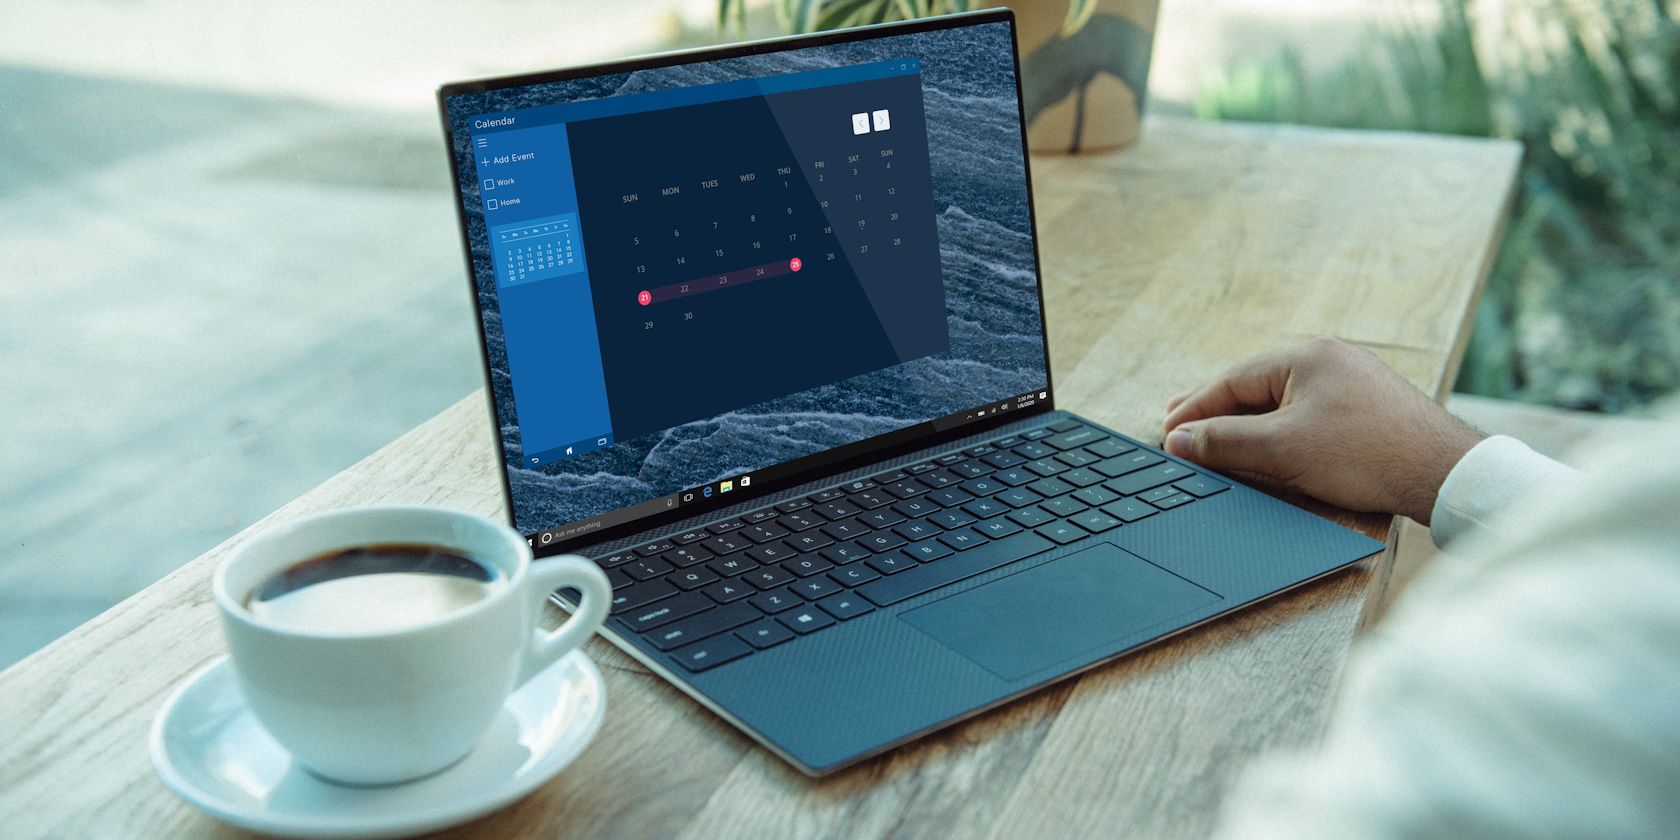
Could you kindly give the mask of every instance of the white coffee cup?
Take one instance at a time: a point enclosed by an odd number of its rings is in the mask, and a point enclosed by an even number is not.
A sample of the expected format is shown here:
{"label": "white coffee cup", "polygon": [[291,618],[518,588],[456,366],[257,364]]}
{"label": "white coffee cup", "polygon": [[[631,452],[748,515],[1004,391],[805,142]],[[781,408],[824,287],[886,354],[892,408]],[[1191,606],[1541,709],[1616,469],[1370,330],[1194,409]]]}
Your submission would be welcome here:
{"label": "white coffee cup", "polygon": [[[236,547],[217,569],[212,584],[239,684],[255,717],[301,766],[328,780],[357,785],[385,785],[419,778],[445,769],[464,757],[490,726],[508,695],[527,679],[583,644],[605,619],[612,589],[601,569],[575,555],[533,561],[528,542],[508,526],[467,513],[432,507],[375,507],[325,513],[273,528]],[[424,623],[395,630],[349,632],[276,625],[253,613],[246,604],[252,591],[281,571],[334,550],[394,543],[427,544],[453,549],[497,572],[500,578],[481,599]],[[558,629],[549,633],[536,625],[544,602],[553,590],[571,586],[583,593],[577,612]]]}

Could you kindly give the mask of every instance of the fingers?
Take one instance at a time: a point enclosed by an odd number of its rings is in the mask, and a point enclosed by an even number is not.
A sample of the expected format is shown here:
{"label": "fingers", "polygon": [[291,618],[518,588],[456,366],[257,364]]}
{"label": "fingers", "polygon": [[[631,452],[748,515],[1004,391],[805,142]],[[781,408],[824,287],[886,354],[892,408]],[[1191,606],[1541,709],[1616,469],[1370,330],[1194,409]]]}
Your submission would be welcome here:
{"label": "fingers", "polygon": [[1175,397],[1168,405],[1168,413],[1163,422],[1163,429],[1171,430],[1182,424],[1210,417],[1261,412],[1275,409],[1281,402],[1291,371],[1288,356],[1282,353],[1267,353],[1236,365],[1214,381]]}
{"label": "fingers", "polygon": [[1276,463],[1281,427],[1277,415],[1231,415],[1192,421],[1177,427],[1166,437],[1163,448],[1171,454],[1210,468],[1223,471],[1243,471],[1277,477]]}

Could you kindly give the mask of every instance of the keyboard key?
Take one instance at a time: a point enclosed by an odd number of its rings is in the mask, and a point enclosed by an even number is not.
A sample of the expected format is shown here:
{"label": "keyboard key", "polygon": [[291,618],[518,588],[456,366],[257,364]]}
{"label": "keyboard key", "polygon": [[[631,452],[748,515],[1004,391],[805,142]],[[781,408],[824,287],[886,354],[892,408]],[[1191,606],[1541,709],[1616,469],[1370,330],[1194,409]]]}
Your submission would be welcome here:
{"label": "keyboard key", "polygon": [[795,550],[780,542],[757,546],[746,551],[747,556],[761,563],[767,564],[781,561],[795,556]]}
{"label": "keyboard key", "polygon": [[953,549],[935,539],[930,539],[914,543],[904,548],[904,553],[920,562],[929,562],[953,554]]}
{"label": "keyboard key", "polygon": [[1029,471],[1039,476],[1051,476],[1068,470],[1067,465],[1052,459],[1046,458],[1027,462],[1023,467]]}
{"label": "keyboard key", "polygon": [[633,584],[636,581],[619,569],[609,569],[606,573],[612,589],[617,590]]}
{"label": "keyboard key", "polygon": [[959,452],[945,454],[934,459],[934,463],[943,466],[948,466],[952,464],[959,463],[967,457],[965,453]]}
{"label": "keyboard key", "polygon": [[855,520],[834,522],[824,526],[819,530],[837,540],[848,540],[869,533],[869,528]]}
{"label": "keyboard key", "polygon": [[1055,454],[1057,450],[1041,442],[1029,442],[1014,448],[1013,452],[1028,460],[1047,458]]}
{"label": "keyboard key", "polygon": [[856,564],[828,572],[829,578],[847,587],[857,586],[880,578],[881,574],[873,569],[869,568],[867,564]]}
{"label": "keyboard key", "polygon": [[744,549],[753,544],[743,536],[733,534],[716,536],[700,544],[717,555],[725,555]]}
{"label": "keyboard key", "polygon": [[1108,436],[1099,430],[1086,426],[1062,432],[1042,440],[1044,444],[1049,445],[1061,450],[1065,450],[1082,447],[1088,444],[1095,443]]}
{"label": "keyboard key", "polygon": [[1162,484],[1184,478],[1191,474],[1190,470],[1174,462],[1167,462],[1105,482],[1105,486],[1114,491],[1128,496],[1133,495]]}
{"label": "keyboard key", "polygon": [[908,479],[885,486],[886,491],[901,499],[906,499],[927,492],[930,488],[914,480]]}
{"label": "keyboard key", "polygon": [[676,595],[679,591],[675,586],[663,581],[651,581],[615,592],[610,611],[615,616],[668,597]]}
{"label": "keyboard key", "polygon": [[799,534],[786,540],[785,544],[802,553],[811,552],[833,544],[834,540],[820,531],[816,531]]}
{"label": "keyboard key", "polygon": [[987,538],[971,528],[964,528],[941,535],[938,540],[954,549],[961,551],[969,549],[986,542]]}
{"label": "keyboard key", "polygon": [[784,513],[790,513],[810,507],[814,504],[807,499],[793,499],[776,504],[775,509]]}
{"label": "keyboard key", "polygon": [[743,555],[737,555],[728,557],[715,559],[706,564],[709,569],[724,577],[730,577],[741,574],[756,568],[759,564]]}
{"label": "keyboard key", "polygon": [[909,540],[914,541],[934,536],[941,533],[943,529],[925,520],[914,520],[894,527],[893,531]]}
{"label": "keyboard key", "polygon": [[1198,497],[1207,497],[1229,489],[1229,484],[1200,474],[1175,482],[1174,486],[1191,495]]}
{"label": "keyboard key", "polygon": [[1047,500],[1041,503],[1040,507],[1059,517],[1067,517],[1085,510],[1088,506],[1070,496]]}
{"label": "keyboard key", "polygon": [[1152,503],[1180,492],[1174,485],[1168,484],[1154,489],[1141,494],[1137,497],[1143,501]]}
{"label": "keyboard key", "polygon": [[981,444],[964,449],[964,454],[973,457],[978,457],[995,451],[995,447],[990,444]]}
{"label": "keyboard key", "polygon": [[1103,511],[1126,522],[1132,522],[1156,514],[1159,510],[1147,504],[1135,499],[1126,499],[1110,503],[1101,507]]}
{"label": "keyboard key", "polygon": [[859,508],[843,501],[833,501],[816,505],[814,509],[818,514],[831,521],[839,520],[854,516],[862,512]]}
{"label": "keyboard key", "polygon": [[686,545],[709,538],[711,534],[703,529],[695,529],[676,536],[672,540],[679,545]]}
{"label": "keyboard key", "polygon": [[961,479],[969,479],[985,475],[993,471],[993,467],[978,460],[968,460],[948,468],[952,473]]}
{"label": "keyboard key", "polygon": [[1001,514],[1009,510],[1009,506],[1001,502],[989,499],[978,499],[963,506],[964,511],[982,519]]}
{"label": "keyboard key", "polygon": [[1021,526],[1004,517],[1000,516],[985,520],[972,526],[975,530],[992,539],[997,539],[1022,531]]}
{"label": "keyboard key", "polygon": [[756,543],[764,543],[788,535],[788,530],[774,523],[760,524],[746,526],[739,533]]}
{"label": "keyboard key", "polygon": [[761,590],[768,590],[795,581],[795,575],[777,566],[765,566],[747,573],[743,578]]}
{"label": "keyboard key", "polygon": [[849,495],[846,501],[862,509],[871,511],[892,504],[896,499],[884,490],[870,490]]}
{"label": "keyboard key", "polygon": [[713,534],[723,534],[743,527],[744,523],[738,520],[727,520],[725,521],[711,524],[706,528]]}
{"label": "keyboard key", "polygon": [[661,559],[677,568],[685,568],[713,558],[715,554],[700,546],[682,546],[666,552],[661,555]]}
{"label": "keyboard key", "polygon": [[698,673],[748,655],[752,652],[752,648],[732,635],[720,635],[676,650],[669,654],[687,670]]}
{"label": "keyboard key", "polygon": [[846,491],[836,488],[832,488],[810,494],[807,498],[815,504],[820,504],[830,502],[844,497]]}
{"label": "keyboard key", "polygon": [[849,494],[854,494],[863,491],[869,490],[878,486],[876,482],[871,479],[857,479],[847,482],[840,488]]}
{"label": "keyboard key", "polygon": [[818,527],[826,521],[813,512],[803,511],[786,514],[778,518],[777,523],[791,531],[802,531]]}
{"label": "keyboard key", "polygon": [[925,462],[916,465],[905,467],[904,472],[911,476],[918,475],[937,469],[937,465]]}
{"label": "keyboard key", "polygon": [[731,579],[727,579],[720,582],[704,587],[700,591],[719,603],[730,603],[754,594],[756,590],[744,583]]}
{"label": "keyboard key", "polygon": [[1034,532],[1023,532],[1000,540],[990,541],[971,550],[860,586],[857,592],[878,606],[887,606],[943,587],[951,583],[1001,567],[1053,548],[1053,543]]}
{"label": "keyboard key", "polygon": [[1028,458],[1011,451],[1000,451],[984,456],[979,460],[996,468],[1002,469],[1017,466],[1025,462]]}
{"label": "keyboard key", "polygon": [[710,570],[702,567],[677,572],[668,576],[666,580],[681,589],[690,590],[716,582],[720,579],[718,575]]}
{"label": "keyboard key", "polygon": [[1094,506],[1102,505],[1120,498],[1120,496],[1107,488],[1099,486],[1093,486],[1084,488],[1073,493],[1072,497],[1086,504]]}
{"label": "keyboard key", "polygon": [[1091,510],[1071,518],[1072,522],[1093,533],[1100,533],[1121,525],[1120,520],[1098,510]]}
{"label": "keyboard key", "polygon": [[913,519],[935,512],[939,509],[937,505],[925,499],[912,499],[899,502],[892,506],[893,510],[908,518]]}
{"label": "keyboard key", "polygon": [[637,581],[643,581],[658,577],[670,572],[674,567],[656,558],[637,561],[618,567],[626,574]]}
{"label": "keyboard key", "polygon": [[1007,514],[1007,518],[1027,528],[1031,528],[1056,519],[1053,515],[1038,507],[1032,507],[1019,509]]}
{"label": "keyboard key", "polygon": [[774,508],[767,508],[762,510],[752,512],[742,516],[742,521],[749,525],[759,524],[776,517],[778,513]]}
{"label": "keyboard key", "polygon": [[1055,459],[1072,467],[1082,467],[1095,463],[1101,459],[1081,449],[1062,452],[1056,455]]}
{"label": "keyboard key", "polygon": [[1099,458],[1108,459],[1132,451],[1135,447],[1114,438],[1107,438],[1087,446],[1086,451]]}
{"label": "keyboard key", "polygon": [[967,481],[960,485],[962,490],[976,497],[985,497],[1009,489],[1008,485],[991,478],[978,478]]}
{"label": "keyboard key", "polygon": [[819,576],[801,580],[789,588],[799,595],[808,600],[815,600],[840,591],[843,586],[827,577]]}
{"label": "keyboard key", "polygon": [[1030,430],[1021,434],[1021,437],[1027,440],[1040,440],[1051,435],[1053,431],[1042,428]]}
{"label": "keyboard key", "polygon": [[917,480],[935,490],[959,483],[963,480],[949,470],[938,470],[918,477]]}
{"label": "keyboard key", "polygon": [[835,624],[835,620],[824,611],[810,606],[802,609],[789,611],[777,616],[777,620],[788,628],[801,635],[809,633]]}
{"label": "keyboard key", "polygon": [[837,565],[843,565],[861,560],[869,556],[873,552],[855,542],[838,543],[822,550],[821,556]]}
{"label": "keyboard key", "polygon": [[1153,505],[1162,509],[1170,509],[1187,503],[1194,500],[1194,497],[1180,493],[1152,502]]}
{"label": "keyboard key", "polygon": [[1010,437],[1001,438],[992,442],[993,447],[999,449],[1007,449],[1025,442],[1024,440],[1015,436],[1008,436]]}
{"label": "keyboard key", "polygon": [[788,561],[783,564],[784,569],[800,577],[804,577],[819,573],[834,568],[835,564],[820,556],[806,555]]}
{"label": "keyboard key", "polygon": [[895,553],[873,557],[866,561],[866,565],[885,575],[892,575],[913,568],[917,565],[917,561],[902,553]]}
{"label": "keyboard key", "polygon": [[658,555],[675,547],[674,543],[668,540],[661,540],[641,545],[635,548],[635,552],[644,557],[650,557]]}
{"label": "keyboard key", "polygon": [[596,560],[597,564],[604,569],[609,569],[637,559],[637,555],[633,552],[620,552]]}
{"label": "keyboard key", "polygon": [[937,490],[927,494],[926,498],[944,507],[953,507],[973,499],[974,497],[956,488]]}
{"label": "keyboard key", "polygon": [[878,553],[885,552],[906,544],[907,539],[891,531],[883,531],[870,534],[857,540],[858,545],[868,549],[872,552]]}
{"label": "keyboard key", "polygon": [[756,594],[750,598],[749,603],[765,613],[772,614],[778,613],[804,604],[805,600],[791,587],[781,588]]}
{"label": "keyboard key", "polygon": [[1082,427],[1083,423],[1076,419],[1071,418],[1048,424],[1047,428],[1053,432],[1065,432]]}
{"label": "keyboard key", "polygon": [[684,620],[677,621],[646,634],[646,638],[659,650],[666,651],[760,620],[763,614],[746,603],[738,603],[719,607]]}
{"label": "keyboard key", "polygon": [[633,632],[644,632],[674,621],[708,610],[719,607],[716,603],[699,592],[687,592],[672,597],[663,599],[627,612],[620,617]]}
{"label": "keyboard key", "polygon": [[886,510],[875,510],[858,517],[858,521],[872,528],[883,529],[904,521],[906,517],[896,511],[888,509]]}
{"label": "keyboard key", "polygon": [[993,498],[1010,506],[1018,508],[1031,505],[1043,499],[1039,494],[1023,488],[1013,488],[996,494]]}
{"label": "keyboard key", "polygon": [[1020,486],[1038,480],[1040,476],[1022,467],[1018,467],[998,471],[990,477],[1011,486]]}
{"label": "keyboard key", "polygon": [[927,517],[927,521],[934,523],[944,529],[955,529],[977,521],[977,517],[960,510],[944,510]]}
{"label": "keyboard key", "polygon": [[1127,454],[1106,460],[1092,466],[1094,470],[1106,476],[1117,477],[1163,462],[1165,458],[1145,450],[1137,450]]}
{"label": "keyboard key", "polygon": [[1054,541],[1059,544],[1065,544],[1087,537],[1088,533],[1068,522],[1052,522],[1036,529],[1036,533]]}
{"label": "keyboard key", "polygon": [[1084,487],[1100,483],[1104,480],[1101,475],[1087,468],[1079,467],[1057,475],[1058,480],[1080,487]]}
{"label": "keyboard key", "polygon": [[794,634],[776,621],[769,619],[765,619],[738,630],[734,634],[761,651],[782,643],[794,638]]}
{"label": "keyboard key", "polygon": [[849,593],[845,593],[832,596],[816,603],[816,605],[834,617],[842,621],[868,613],[874,610],[874,606],[864,599]]}
{"label": "keyboard key", "polygon": [[901,481],[909,476],[902,470],[891,470],[871,477],[871,479],[878,485],[883,485]]}
{"label": "keyboard key", "polygon": [[1069,493],[1076,488],[1072,485],[1055,478],[1047,478],[1034,482],[1026,488],[1047,498]]}

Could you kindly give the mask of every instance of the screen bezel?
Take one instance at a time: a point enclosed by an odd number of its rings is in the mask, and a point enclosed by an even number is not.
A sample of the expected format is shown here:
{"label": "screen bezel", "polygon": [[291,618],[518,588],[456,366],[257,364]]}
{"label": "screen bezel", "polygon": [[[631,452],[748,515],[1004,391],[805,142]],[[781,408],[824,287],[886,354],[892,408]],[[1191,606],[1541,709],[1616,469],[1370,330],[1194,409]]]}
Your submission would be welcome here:
{"label": "screen bezel", "polygon": [[[491,362],[473,263],[473,246],[460,184],[459,155],[447,100],[452,96],[611,74],[924,32],[1002,22],[1009,26],[1028,209],[1048,398],[1018,411],[991,415],[896,442],[882,441],[932,424],[936,419],[785,462],[778,467],[835,452],[847,453],[782,478],[769,487],[758,485],[554,541],[546,546],[532,546],[535,557],[572,552],[734,506],[798,485],[974,434],[1028,417],[1055,411],[1043,284],[1021,84],[1018,34],[1012,10],[1004,7],[921,19],[656,54],[556,70],[441,84],[437,93],[462,244],[481,357],[487,411],[491,422],[507,522],[515,523],[511,484],[492,385]],[[999,401],[990,400],[973,407],[982,409]]]}

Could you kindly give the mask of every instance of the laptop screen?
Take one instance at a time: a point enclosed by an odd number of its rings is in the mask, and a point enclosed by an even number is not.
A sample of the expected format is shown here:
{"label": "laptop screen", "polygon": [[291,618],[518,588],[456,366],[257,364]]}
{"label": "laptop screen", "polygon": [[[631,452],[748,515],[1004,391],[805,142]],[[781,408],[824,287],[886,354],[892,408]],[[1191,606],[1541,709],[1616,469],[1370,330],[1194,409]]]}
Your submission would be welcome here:
{"label": "laptop screen", "polygon": [[776,491],[838,462],[1047,402],[1049,381],[1010,23],[990,17],[787,41],[540,76],[447,86],[442,92],[515,527],[539,546],[560,543],[653,517]]}

